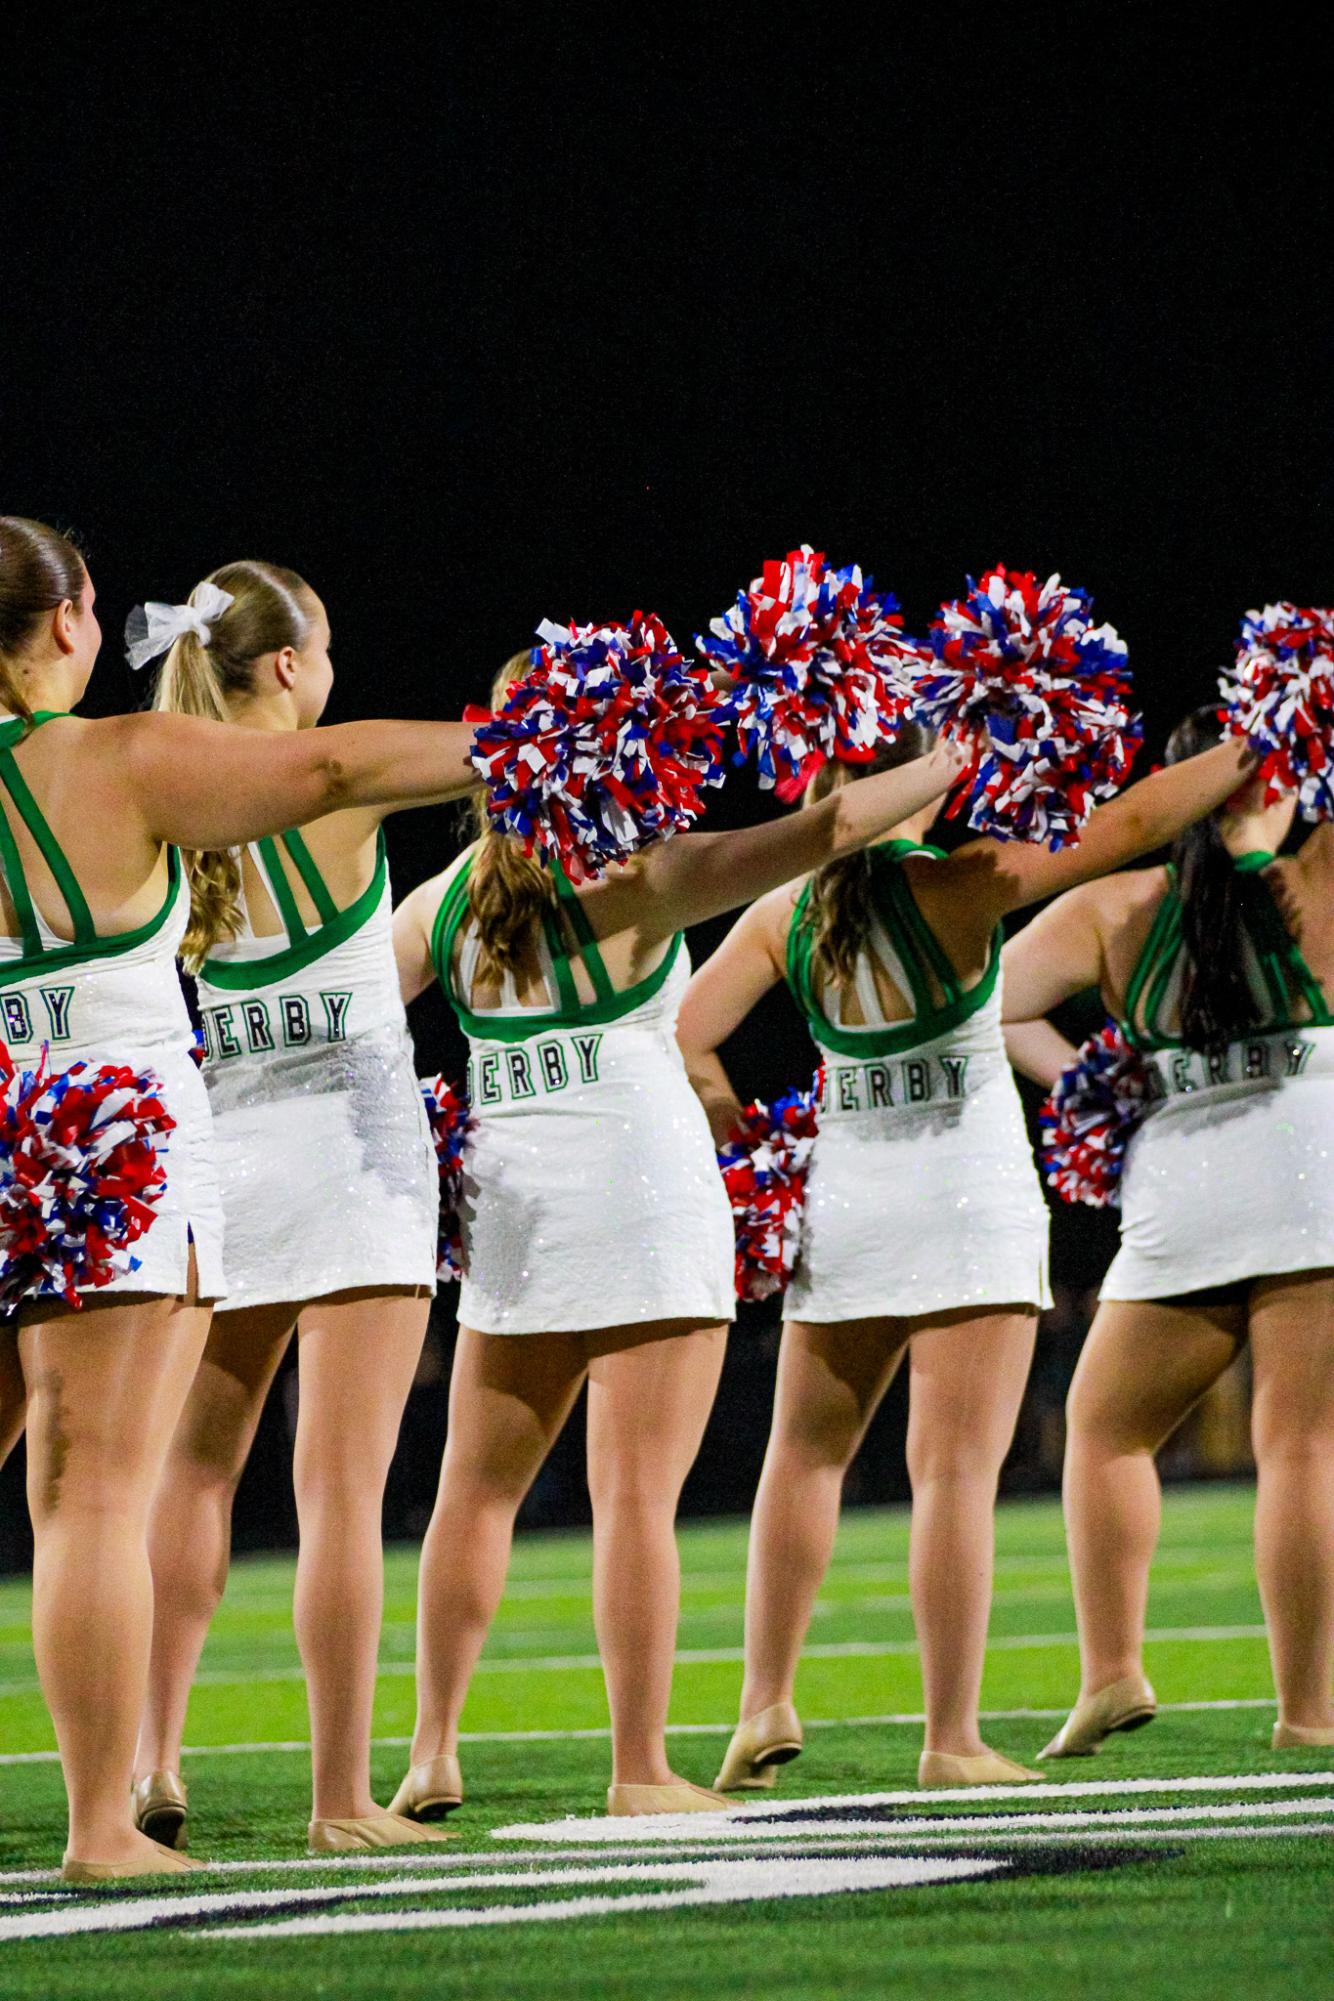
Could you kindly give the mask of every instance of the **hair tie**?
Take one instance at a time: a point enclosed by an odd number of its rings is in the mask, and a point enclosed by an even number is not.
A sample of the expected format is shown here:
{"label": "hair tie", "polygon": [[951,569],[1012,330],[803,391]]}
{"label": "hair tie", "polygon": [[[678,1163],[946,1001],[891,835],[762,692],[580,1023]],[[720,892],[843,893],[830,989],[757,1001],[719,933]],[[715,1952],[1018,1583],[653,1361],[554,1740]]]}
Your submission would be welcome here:
{"label": "hair tie", "polygon": [[177,638],[192,631],[206,647],[212,639],[212,624],[234,601],[234,595],[206,581],[195,589],[193,602],[175,605],[158,602],[149,602],[132,610],[126,625],[126,659],[131,669],[137,671],[168,650]]}

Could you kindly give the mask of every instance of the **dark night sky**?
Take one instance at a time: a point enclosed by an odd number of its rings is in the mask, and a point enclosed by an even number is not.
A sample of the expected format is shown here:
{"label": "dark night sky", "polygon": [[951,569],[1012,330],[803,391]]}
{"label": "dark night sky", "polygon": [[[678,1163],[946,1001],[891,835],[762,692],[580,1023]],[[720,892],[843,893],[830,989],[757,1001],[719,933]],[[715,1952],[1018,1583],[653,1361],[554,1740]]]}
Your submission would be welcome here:
{"label": "dark night sky", "polygon": [[[300,568],[331,605],[339,679],[332,715],[456,713],[539,619],[658,609],[683,642],[771,555],[805,538],[871,570],[920,626],[968,572],[998,558],[1084,583],[1127,638],[1155,748],[1176,713],[1206,696],[1242,609],[1268,595],[1329,602],[1331,336],[1306,273],[1328,261],[1328,138],[1307,84],[1325,65],[1279,8],[1245,43],[1216,40],[1212,13],[1129,5],[964,14],[884,9],[884,28],[773,18],[762,38],[701,11],[635,34],[610,10],[588,31],[522,8],[381,7],[338,29],[306,9],[260,28],[186,10],[131,5],[61,10],[6,85],[4,506],[78,528],[98,584],[109,638],[90,707],[138,700],[116,639],[137,598],[178,596],[223,559],[257,553]],[[742,1084],[768,1089],[803,1073],[807,1050],[780,1003],[738,1067]],[[454,840],[447,816],[419,813],[390,830],[400,890],[443,862]],[[743,779],[714,816],[754,810]],[[440,1016],[427,1014],[427,1056],[440,1057]]]}

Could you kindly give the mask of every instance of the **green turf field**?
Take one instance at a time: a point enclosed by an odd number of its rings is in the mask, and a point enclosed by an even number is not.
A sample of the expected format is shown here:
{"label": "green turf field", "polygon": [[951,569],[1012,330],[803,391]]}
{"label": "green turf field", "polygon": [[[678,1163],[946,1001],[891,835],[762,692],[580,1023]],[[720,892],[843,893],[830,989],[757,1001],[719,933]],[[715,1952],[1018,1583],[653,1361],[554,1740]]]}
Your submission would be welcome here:
{"label": "green turf field", "polygon": [[[1156,1724],[1093,1759],[1046,1768],[1065,1797],[935,1797],[914,1792],[920,1692],[906,1592],[906,1514],[850,1514],[819,1610],[798,1694],[809,1737],[776,1802],[728,1824],[598,1823],[606,1780],[605,1710],[588,1609],[589,1543],[582,1534],[525,1539],[465,1717],[468,1804],[452,1823],[460,1838],[429,1857],[313,1864],[300,1861],[308,1808],[304,1695],[289,1625],[290,1561],[239,1563],[208,1648],[189,1720],[192,1851],[229,1866],[179,1887],[63,1892],[47,1874],[62,1850],[60,1779],[30,1662],[25,1587],[0,1585],[0,1995],[347,1996],[698,1996],[701,1992],[796,1997],[899,1994],[1184,1997],[1329,1993],[1334,1932],[1334,1753],[1271,1754],[1271,1682],[1249,1552],[1250,1492],[1213,1489],[1170,1494],[1150,1611],[1149,1671],[1165,1707]],[[996,1746],[1023,1760],[1044,1742],[1076,1685],[1076,1652],[1058,1506],[1048,1501],[1004,1506],[985,1701]],[[728,1522],[684,1530],[685,1596],[674,1711],[676,1764],[688,1778],[711,1781],[739,1693],[744,1526]],[[412,1714],[414,1552],[391,1554],[374,1772],[384,1798],[400,1777]],[[839,1805],[772,1816],[835,1795]]]}

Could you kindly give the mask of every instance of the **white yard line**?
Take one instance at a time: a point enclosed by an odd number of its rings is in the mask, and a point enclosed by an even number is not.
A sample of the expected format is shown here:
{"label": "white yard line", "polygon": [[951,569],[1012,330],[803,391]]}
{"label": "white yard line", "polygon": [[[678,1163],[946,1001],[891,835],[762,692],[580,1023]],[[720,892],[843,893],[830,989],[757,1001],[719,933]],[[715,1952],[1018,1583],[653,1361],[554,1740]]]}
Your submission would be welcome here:
{"label": "white yard line", "polygon": [[[493,1744],[609,1740],[611,1733],[607,1726],[564,1729],[464,1731],[459,1734],[461,1744]],[[185,1758],[308,1752],[311,1743],[305,1739],[260,1741],[184,1746]],[[804,1730],[924,1725],[924,1712],[897,1712],[853,1717],[803,1717]],[[1243,1710],[1275,1710],[1274,1697],[1246,1697],[1159,1703],[1159,1714]],[[1066,1717],[1067,1708],[1023,1707],[991,1709],[979,1713],[982,1721],[1047,1721]],[[667,1724],[668,1736],[727,1736],[737,1727],[734,1721]],[[53,1748],[0,1755],[0,1767],[58,1762],[59,1754]],[[375,1737],[371,1743],[378,1748],[407,1748],[412,1740],[406,1734]]]}
{"label": "white yard line", "polygon": [[[474,1670],[475,1674],[527,1674],[602,1670],[597,1653],[483,1658]],[[1166,1627],[1147,1630],[1145,1643],[1208,1643],[1266,1639],[1264,1624]],[[916,1639],[886,1641],[850,1641],[819,1643],[804,1648],[803,1660],[909,1657],[919,1652]],[[304,1670],[299,1665],[255,1671],[208,1670],[196,1676],[194,1686],[238,1686],[305,1681]],[[1069,1631],[1050,1634],[1001,1635],[988,1641],[989,1654],[1077,1646],[1077,1634]],[[675,1657],[677,1666],[739,1664],[745,1659],[741,1646],[679,1649]],[[380,1663],[381,1678],[414,1676],[415,1662],[407,1660]],[[37,1692],[36,1679],[0,1684],[0,1698]]]}
{"label": "white yard line", "polygon": [[[789,1843],[798,1838],[804,1824],[816,1838],[844,1835],[867,1843],[877,1838],[920,1838],[924,1830],[936,1836],[1008,1834],[1016,1829],[1098,1831],[1205,1820],[1212,1825],[1270,1819],[1292,1814],[1296,1802],[1286,1799],[1231,1802],[1200,1800],[1165,1806],[1004,1814],[917,1815],[894,1820],[834,1819],[795,1824],[789,1818],[765,1820],[738,1812],[725,1817],[701,1814],[579,1819],[514,1824],[492,1830],[492,1839],[572,1845],[595,1839],[612,1847],[674,1846]],[[1301,1799],[1298,1807],[1304,1815],[1334,1815],[1334,1794]],[[831,1802],[812,1797],[783,1808],[784,1814],[825,1808]],[[843,1798],[842,1805],[867,1805],[874,1796]],[[921,1807],[922,1794],[908,1796]]]}

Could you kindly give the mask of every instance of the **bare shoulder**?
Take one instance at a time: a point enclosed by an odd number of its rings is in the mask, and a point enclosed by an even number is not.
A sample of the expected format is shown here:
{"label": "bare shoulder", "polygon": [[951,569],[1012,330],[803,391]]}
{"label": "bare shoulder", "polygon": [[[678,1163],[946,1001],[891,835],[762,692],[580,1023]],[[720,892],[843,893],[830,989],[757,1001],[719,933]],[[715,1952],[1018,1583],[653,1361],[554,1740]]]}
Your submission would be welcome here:
{"label": "bare shoulder", "polygon": [[1279,867],[1293,866],[1312,878],[1328,879],[1334,876],[1334,821],[1321,821],[1315,827],[1291,862],[1280,862]]}

